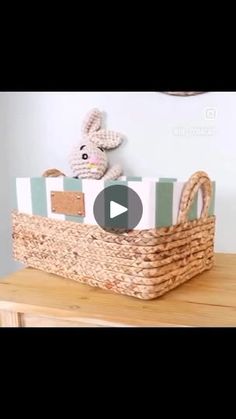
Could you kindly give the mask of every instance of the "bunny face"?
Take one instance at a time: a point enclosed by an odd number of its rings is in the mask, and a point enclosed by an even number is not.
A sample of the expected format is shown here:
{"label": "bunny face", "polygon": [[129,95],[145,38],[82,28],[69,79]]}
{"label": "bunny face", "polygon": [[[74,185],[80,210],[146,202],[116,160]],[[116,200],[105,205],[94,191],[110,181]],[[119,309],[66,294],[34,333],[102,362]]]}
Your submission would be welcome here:
{"label": "bunny face", "polygon": [[106,153],[103,148],[96,145],[90,142],[87,142],[75,147],[70,157],[70,165],[73,172],[74,176],[81,178],[99,179],[103,177],[107,169],[108,165],[108,159]]}
{"label": "bunny face", "polygon": [[95,179],[101,179],[106,173],[108,166],[108,161],[107,156],[104,150],[107,149],[107,150],[115,148],[121,143],[122,139],[121,135],[113,131],[109,131],[102,128],[102,113],[97,109],[92,109],[86,116],[82,128],[82,135],[83,141],[80,146],[75,147],[70,156],[69,160],[72,171],[75,177]]}

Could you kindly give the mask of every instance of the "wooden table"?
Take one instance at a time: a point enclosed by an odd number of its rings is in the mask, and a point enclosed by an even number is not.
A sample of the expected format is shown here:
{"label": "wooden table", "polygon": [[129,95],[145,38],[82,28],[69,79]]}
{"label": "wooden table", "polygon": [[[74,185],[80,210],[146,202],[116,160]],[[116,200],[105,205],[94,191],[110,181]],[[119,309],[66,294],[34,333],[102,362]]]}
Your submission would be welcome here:
{"label": "wooden table", "polygon": [[84,327],[163,326],[204,326],[236,326],[236,255],[222,254],[217,254],[215,267],[210,271],[204,273],[158,299],[150,301],[144,301],[129,297],[123,296],[87,286],[79,283],[32,269],[24,269],[3,279],[0,283],[0,310],[2,326],[23,327],[48,327],[53,326]]}

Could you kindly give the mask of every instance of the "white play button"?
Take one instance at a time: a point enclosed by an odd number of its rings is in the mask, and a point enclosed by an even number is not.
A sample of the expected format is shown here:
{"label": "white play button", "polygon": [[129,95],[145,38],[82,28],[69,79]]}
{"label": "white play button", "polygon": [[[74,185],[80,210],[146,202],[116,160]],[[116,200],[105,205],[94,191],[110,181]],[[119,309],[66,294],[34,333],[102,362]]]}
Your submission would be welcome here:
{"label": "white play button", "polygon": [[128,211],[128,208],[121,205],[113,201],[111,201],[110,204],[110,217],[111,219],[117,217],[119,215],[124,213]]}
{"label": "white play button", "polygon": [[135,191],[124,184],[118,184],[114,183],[105,187],[97,196],[94,203],[93,211],[96,222],[99,226],[110,233],[118,234],[122,234],[126,231],[129,231],[135,228],[139,223],[142,217],[143,209],[142,202],[139,196]]}

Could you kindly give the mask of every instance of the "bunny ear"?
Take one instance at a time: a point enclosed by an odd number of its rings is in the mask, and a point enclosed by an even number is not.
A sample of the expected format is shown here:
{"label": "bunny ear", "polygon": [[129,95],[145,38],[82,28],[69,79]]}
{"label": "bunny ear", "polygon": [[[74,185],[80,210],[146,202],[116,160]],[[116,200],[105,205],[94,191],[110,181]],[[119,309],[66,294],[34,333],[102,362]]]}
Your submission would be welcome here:
{"label": "bunny ear", "polygon": [[103,129],[102,129],[97,132],[96,132],[89,136],[90,141],[97,145],[97,146],[101,147],[105,149],[111,149],[115,148],[120,145],[122,141],[122,137],[119,133],[112,131],[107,131]]}
{"label": "bunny ear", "polygon": [[93,133],[97,131],[101,128],[102,120],[102,112],[95,108],[96,109],[92,109],[86,116],[84,120],[82,128],[82,132],[84,135],[88,135]]}

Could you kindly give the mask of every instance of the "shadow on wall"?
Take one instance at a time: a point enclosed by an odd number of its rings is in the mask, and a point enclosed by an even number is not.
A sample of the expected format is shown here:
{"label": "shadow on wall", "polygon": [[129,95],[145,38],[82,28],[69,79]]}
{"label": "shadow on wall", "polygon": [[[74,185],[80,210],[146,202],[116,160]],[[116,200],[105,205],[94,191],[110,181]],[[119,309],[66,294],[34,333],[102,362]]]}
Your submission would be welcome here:
{"label": "shadow on wall", "polygon": [[[5,176],[0,176],[0,200],[1,204],[0,209],[0,278],[12,272],[14,272],[22,268],[22,264],[18,263],[13,260],[12,249],[12,236],[11,209],[13,208],[12,203],[12,197],[9,193],[9,189],[14,192],[13,185],[14,180],[9,177],[6,169]],[[3,170],[4,165],[1,165],[1,170]]]}
{"label": "shadow on wall", "polygon": [[9,155],[7,148],[7,121],[6,117],[7,113],[6,100],[5,102],[6,94],[0,92],[0,278],[4,277],[12,272],[16,271],[23,266],[13,260],[12,249],[12,236],[11,209],[13,208],[14,184],[14,180],[10,178]]}

